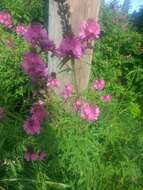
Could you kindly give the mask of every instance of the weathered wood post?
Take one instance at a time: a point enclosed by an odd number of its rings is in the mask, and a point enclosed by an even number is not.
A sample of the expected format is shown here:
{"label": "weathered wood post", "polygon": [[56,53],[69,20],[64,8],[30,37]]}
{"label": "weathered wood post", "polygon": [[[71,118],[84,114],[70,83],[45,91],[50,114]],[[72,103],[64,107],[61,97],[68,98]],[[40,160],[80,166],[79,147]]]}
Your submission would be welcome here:
{"label": "weathered wood post", "polygon": [[[77,34],[79,30],[79,26],[82,21],[90,18],[93,19],[98,20],[99,11],[100,7],[100,1],[102,0],[67,0],[68,5],[69,3],[71,16],[70,18],[70,22],[74,33]],[[56,1],[54,0],[49,0],[49,29],[48,27],[49,33],[49,37],[56,42],[58,46],[62,38],[62,29],[60,17],[57,12],[58,12],[58,6]],[[88,51],[87,55],[86,55],[79,61],[77,61],[76,66],[76,76],[79,90],[81,92],[87,88],[89,79],[91,66],[92,56],[92,51]],[[61,80],[63,84],[66,84],[72,80],[72,73],[73,72],[69,73],[64,72],[66,73],[61,73],[56,76]],[[56,58],[49,58],[49,68],[51,72],[59,72],[59,70],[57,66],[59,62]]]}

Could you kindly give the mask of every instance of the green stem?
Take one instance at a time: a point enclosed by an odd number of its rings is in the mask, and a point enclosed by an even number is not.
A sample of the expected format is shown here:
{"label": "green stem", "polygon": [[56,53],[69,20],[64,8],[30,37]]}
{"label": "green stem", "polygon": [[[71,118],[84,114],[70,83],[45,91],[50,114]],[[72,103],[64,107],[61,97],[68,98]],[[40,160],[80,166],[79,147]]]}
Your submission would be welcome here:
{"label": "green stem", "polygon": [[73,74],[73,80],[76,92],[77,98],[79,95],[79,93],[77,80],[76,75],[75,64],[75,60],[73,59],[72,58],[71,63]]}
{"label": "green stem", "polygon": [[49,19],[48,21],[49,15],[48,16],[49,12],[48,14],[49,6],[49,0],[43,0],[43,10],[44,24],[45,27],[48,31],[48,27]]}

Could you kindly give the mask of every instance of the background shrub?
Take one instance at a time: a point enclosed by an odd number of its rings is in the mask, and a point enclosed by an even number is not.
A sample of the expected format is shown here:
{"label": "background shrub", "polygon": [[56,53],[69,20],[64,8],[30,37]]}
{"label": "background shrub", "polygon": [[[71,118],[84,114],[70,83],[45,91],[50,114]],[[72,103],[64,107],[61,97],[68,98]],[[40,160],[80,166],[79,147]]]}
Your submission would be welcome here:
{"label": "background shrub", "polygon": [[143,69],[142,63],[143,55],[142,47],[143,41],[142,35],[135,31],[129,22],[127,16],[118,10],[114,10],[108,7],[104,7],[102,13],[101,21],[103,33],[101,39],[97,42],[93,61],[93,65],[92,69],[93,73],[92,78],[98,77],[99,78],[105,78],[109,82],[108,85],[109,89],[118,97],[123,97],[130,102],[136,102],[137,99],[138,104],[142,106],[143,83],[143,79],[142,75]]}
{"label": "background shrub", "polygon": [[26,24],[26,23],[28,24],[32,21],[42,21],[43,19],[42,10],[43,6],[42,2],[44,1],[40,0],[10,0],[12,1],[7,0],[3,0],[0,4],[0,9],[9,11],[13,17],[14,18],[14,22],[16,23],[18,22]]}

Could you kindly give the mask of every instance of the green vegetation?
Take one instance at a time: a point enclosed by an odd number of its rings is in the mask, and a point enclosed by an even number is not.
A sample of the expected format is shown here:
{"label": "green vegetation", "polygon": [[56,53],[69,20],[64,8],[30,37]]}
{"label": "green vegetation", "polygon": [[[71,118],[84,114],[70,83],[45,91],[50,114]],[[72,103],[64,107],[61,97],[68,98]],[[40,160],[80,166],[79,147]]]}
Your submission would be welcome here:
{"label": "green vegetation", "polygon": [[[25,134],[21,126],[33,102],[31,83],[28,78],[22,71],[21,66],[23,53],[27,46],[22,39],[0,27],[0,106],[4,107],[6,111],[5,119],[0,124],[0,190],[62,190],[66,189],[73,190],[143,190],[143,130],[142,126],[143,88],[143,67],[142,63],[143,57],[143,49],[142,51],[143,38],[141,34],[136,30],[122,12],[106,7],[102,9],[101,22],[103,33],[101,38],[97,41],[94,54],[92,67],[91,82],[95,79],[105,79],[107,83],[106,91],[102,92],[96,93],[90,87],[85,94],[87,99],[92,103],[98,102],[101,109],[101,115],[98,121],[93,123],[88,122],[81,119],[74,113],[67,112],[59,99],[54,97],[52,101],[47,101],[47,108],[49,112],[49,117],[42,127],[43,131],[39,136],[32,137]],[[0,9],[6,9],[10,11],[15,19],[15,23],[21,22],[26,24],[32,21],[43,21],[42,4],[41,0],[10,0],[4,0],[0,5]],[[41,148],[47,152],[47,157],[44,161],[30,162],[26,162],[23,157],[26,146],[33,143],[35,150],[40,150]],[[106,104],[99,101],[100,96],[111,92],[113,98],[111,102]]]}

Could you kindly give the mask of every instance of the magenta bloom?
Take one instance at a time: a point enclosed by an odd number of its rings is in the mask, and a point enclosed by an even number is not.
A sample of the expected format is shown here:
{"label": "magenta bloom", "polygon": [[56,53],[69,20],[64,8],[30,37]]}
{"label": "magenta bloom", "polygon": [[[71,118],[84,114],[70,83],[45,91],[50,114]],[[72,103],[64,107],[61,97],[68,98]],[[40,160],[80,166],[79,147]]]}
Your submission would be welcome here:
{"label": "magenta bloom", "polygon": [[69,84],[65,86],[65,91],[69,94],[73,93],[74,91],[74,86],[71,84]]}
{"label": "magenta bloom", "polygon": [[79,99],[77,100],[76,101],[74,105],[75,105],[75,108],[77,111],[80,110],[80,109],[82,105],[81,99],[80,101]]}
{"label": "magenta bloom", "polygon": [[39,160],[44,160],[47,154],[44,152],[40,152],[39,155]]}
{"label": "magenta bloom", "polygon": [[16,34],[20,36],[24,36],[24,35],[27,31],[27,27],[23,25],[17,25],[16,28]]}
{"label": "magenta bloom", "polygon": [[39,119],[36,118],[32,119],[34,118],[30,118],[28,119],[24,122],[23,127],[24,131],[29,135],[40,134],[41,130],[41,124]]}
{"label": "magenta bloom", "polygon": [[67,101],[69,97],[71,97],[74,91],[74,86],[72,84],[68,84],[68,86],[67,84],[61,94],[64,99],[65,103]]}
{"label": "magenta bloom", "polygon": [[82,56],[83,52],[82,44],[81,44],[80,40],[76,37],[67,37],[63,39],[58,50],[59,50],[59,54],[61,57],[65,57],[67,56],[78,59]]}
{"label": "magenta bloom", "polygon": [[26,152],[24,155],[24,159],[27,161],[30,161],[31,160],[31,156],[30,152]]}
{"label": "magenta bloom", "polygon": [[109,93],[108,95],[102,96],[101,99],[103,102],[110,102],[112,98],[112,97]]}
{"label": "magenta bloom", "polygon": [[41,131],[41,125],[44,119],[46,119],[47,113],[46,115],[46,110],[44,104],[44,102],[42,101],[37,102],[39,103],[34,104],[31,108],[30,113],[31,111],[31,117],[24,122],[23,127],[24,131],[29,135],[39,134]]}
{"label": "magenta bloom", "polygon": [[31,161],[37,161],[39,159],[39,155],[38,154],[33,152],[33,153],[30,154],[30,157]]}
{"label": "magenta bloom", "polygon": [[91,20],[84,21],[81,23],[79,37],[81,38],[79,39],[86,40],[94,40],[98,38],[99,38],[100,32],[100,26],[98,22],[90,19]]}
{"label": "magenta bloom", "polygon": [[36,53],[32,52],[28,52],[26,53],[25,53],[23,62],[22,66],[25,73],[33,80],[40,79],[38,78],[43,78],[47,77],[47,68],[44,62],[40,56]]}
{"label": "magenta bloom", "polygon": [[30,111],[32,115],[33,120],[39,120],[39,122],[41,122],[46,118],[47,114],[45,108],[44,102],[40,101],[39,102],[35,104],[32,106]]}
{"label": "magenta bloom", "polygon": [[50,51],[55,54],[54,55],[56,54],[55,46],[54,42],[48,39],[49,38],[45,39],[44,38],[42,39],[41,39],[39,43],[41,45],[39,45],[43,51],[47,52]]}
{"label": "magenta bloom", "polygon": [[27,161],[33,161],[44,160],[46,156],[46,153],[45,152],[41,152],[39,153],[27,151],[24,155],[24,159]]}
{"label": "magenta bloom", "polygon": [[99,91],[104,89],[105,85],[105,81],[103,80],[97,80],[93,81],[93,89],[95,90],[99,90]]}
{"label": "magenta bloom", "polygon": [[82,118],[89,121],[96,121],[98,118],[100,114],[100,110],[99,107],[90,105],[91,104],[85,103],[84,103],[81,108],[81,110],[80,114],[81,118]]}
{"label": "magenta bloom", "polygon": [[0,120],[2,120],[3,119],[5,115],[4,110],[1,106],[0,109]]}
{"label": "magenta bloom", "polygon": [[31,43],[33,46],[40,45],[40,43],[39,45],[40,41],[44,38],[45,39],[49,38],[48,37],[47,31],[43,28],[44,27],[40,24],[30,24],[27,29],[27,31],[24,36],[24,38],[25,38],[27,42]]}
{"label": "magenta bloom", "polygon": [[54,88],[55,88],[59,87],[60,83],[59,80],[53,78],[49,78],[47,83],[47,87]]}
{"label": "magenta bloom", "polygon": [[12,21],[12,17],[11,16],[8,12],[2,11],[0,11],[0,24],[2,24],[9,28],[11,28],[13,23]]}
{"label": "magenta bloom", "polygon": [[31,43],[33,47],[39,46],[40,47],[45,51],[47,52],[48,51],[54,51],[55,47],[54,43],[53,42],[49,40],[47,31],[46,30],[41,24],[32,24],[27,28],[27,32],[24,35],[25,40],[30,43]]}

